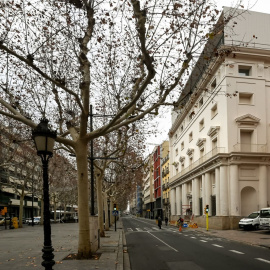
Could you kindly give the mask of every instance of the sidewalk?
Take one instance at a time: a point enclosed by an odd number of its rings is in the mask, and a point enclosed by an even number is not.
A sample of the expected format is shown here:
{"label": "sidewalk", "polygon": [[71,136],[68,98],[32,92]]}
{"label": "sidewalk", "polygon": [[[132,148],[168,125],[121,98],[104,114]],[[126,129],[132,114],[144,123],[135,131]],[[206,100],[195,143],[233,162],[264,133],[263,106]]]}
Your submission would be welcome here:
{"label": "sidewalk", "polygon": [[[100,258],[96,260],[63,260],[69,255],[77,252],[78,227],[78,223],[64,224],[52,224],[51,228],[52,230],[52,243],[54,250],[54,259],[56,263],[53,267],[54,270],[90,270],[94,269],[107,270],[124,270],[124,262],[123,241],[125,241],[121,217],[116,224],[117,231],[113,225],[110,229],[110,231],[105,231],[106,237],[100,239],[100,249],[96,252],[101,254]],[[0,234],[1,239],[0,252],[0,269],[7,270],[41,269],[45,269],[41,265],[42,259],[43,233],[43,226],[34,226],[34,227],[25,225],[23,229],[5,230],[1,225]]]}

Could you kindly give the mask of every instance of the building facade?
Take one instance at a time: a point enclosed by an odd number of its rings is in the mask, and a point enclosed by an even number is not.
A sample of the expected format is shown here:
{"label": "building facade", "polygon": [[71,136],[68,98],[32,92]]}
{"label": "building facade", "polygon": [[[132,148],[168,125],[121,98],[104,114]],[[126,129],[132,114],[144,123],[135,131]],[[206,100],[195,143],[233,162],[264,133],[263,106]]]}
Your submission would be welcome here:
{"label": "building facade", "polygon": [[[182,93],[182,99],[172,114],[172,126],[170,130],[170,186],[171,220],[177,220],[181,215],[197,223],[201,226],[205,226],[205,219],[204,208],[209,204],[209,228],[229,229],[237,227],[240,218],[270,204],[270,181],[269,176],[270,154],[270,36],[267,28],[270,23],[270,15],[254,12],[249,12],[241,15],[231,22],[211,40],[207,42],[203,54],[199,59]],[[224,8],[220,21],[230,12],[229,8]]]}
{"label": "building facade", "polygon": [[143,194],[143,215],[145,218],[154,219],[154,205],[155,201],[154,196],[154,191],[153,172],[153,160],[152,155],[149,155],[146,160],[144,168],[144,172],[143,181],[144,185]]}
{"label": "building facade", "polygon": [[167,141],[166,144],[166,151],[163,147],[164,151],[163,149],[164,156],[162,160],[162,194],[163,208],[164,218],[167,217],[169,218],[170,216],[170,199],[169,194],[170,196],[169,179],[170,175],[169,170],[169,141]]}

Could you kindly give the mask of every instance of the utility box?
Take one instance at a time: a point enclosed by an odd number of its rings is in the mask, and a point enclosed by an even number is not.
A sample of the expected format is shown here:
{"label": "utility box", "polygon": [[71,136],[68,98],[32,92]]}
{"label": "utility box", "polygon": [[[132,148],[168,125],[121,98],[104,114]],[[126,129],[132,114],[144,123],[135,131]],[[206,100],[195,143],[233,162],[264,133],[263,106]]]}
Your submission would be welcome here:
{"label": "utility box", "polygon": [[19,218],[15,217],[13,218],[12,219],[12,224],[15,229],[18,229],[19,225],[18,227],[18,219]]}

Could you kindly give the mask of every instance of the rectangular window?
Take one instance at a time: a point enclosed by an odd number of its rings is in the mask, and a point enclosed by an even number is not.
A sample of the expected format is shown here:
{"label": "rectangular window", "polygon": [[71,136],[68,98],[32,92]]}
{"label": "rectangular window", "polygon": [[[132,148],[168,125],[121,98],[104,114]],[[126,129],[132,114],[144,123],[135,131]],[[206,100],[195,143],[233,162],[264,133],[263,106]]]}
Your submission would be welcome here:
{"label": "rectangular window", "polygon": [[203,103],[203,98],[201,98],[199,102],[199,108],[202,107]]}
{"label": "rectangular window", "polygon": [[211,119],[215,117],[216,116],[218,112],[217,108],[217,104],[215,104],[211,109]]}
{"label": "rectangular window", "polygon": [[185,162],[181,163],[181,171],[185,170],[184,169],[184,163]]}
{"label": "rectangular window", "polygon": [[200,157],[201,159],[204,155],[204,148],[200,149]]}
{"label": "rectangular window", "polygon": [[178,154],[178,147],[175,151],[176,157]]}
{"label": "rectangular window", "polygon": [[212,149],[215,149],[217,146],[217,139],[216,137],[213,141],[212,139]]}
{"label": "rectangular window", "polygon": [[185,149],[184,148],[184,142],[182,142],[181,145],[181,150]]}
{"label": "rectangular window", "polygon": [[249,66],[241,66],[241,64],[238,68],[238,72],[239,76],[251,76],[251,67]]}
{"label": "rectangular window", "polygon": [[251,104],[255,103],[252,101],[254,100],[253,97],[254,97],[253,93],[239,93],[239,104],[253,105]]}
{"label": "rectangular window", "polygon": [[189,116],[189,121],[191,121],[195,115],[195,112],[194,111],[190,113]]}
{"label": "rectangular window", "polygon": [[251,152],[252,150],[252,137],[253,131],[247,130],[241,130],[240,133],[241,150],[243,152]]}
{"label": "rectangular window", "polygon": [[202,119],[199,123],[199,131],[201,131],[204,127],[204,119]]}
{"label": "rectangular window", "polygon": [[189,141],[190,143],[193,139],[193,135],[192,131],[189,135]]}
{"label": "rectangular window", "polygon": [[215,78],[211,84],[211,91],[213,91],[216,87],[216,80]]}

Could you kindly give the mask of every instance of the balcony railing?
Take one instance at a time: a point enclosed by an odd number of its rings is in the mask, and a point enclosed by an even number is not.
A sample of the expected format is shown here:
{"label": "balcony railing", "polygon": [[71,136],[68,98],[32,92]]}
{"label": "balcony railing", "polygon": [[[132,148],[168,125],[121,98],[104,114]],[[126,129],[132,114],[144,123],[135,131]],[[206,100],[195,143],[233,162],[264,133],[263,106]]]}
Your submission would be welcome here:
{"label": "balcony railing", "polygon": [[170,179],[170,182],[172,182],[179,177],[182,176],[208,160],[216,155],[221,153],[225,153],[225,148],[221,147],[217,147],[215,148],[200,158],[191,164],[187,167],[180,171],[180,172]]}
{"label": "balcony railing", "polygon": [[244,152],[261,153],[266,153],[267,151],[267,145],[265,144],[237,144],[233,146],[234,151],[237,152]]}

